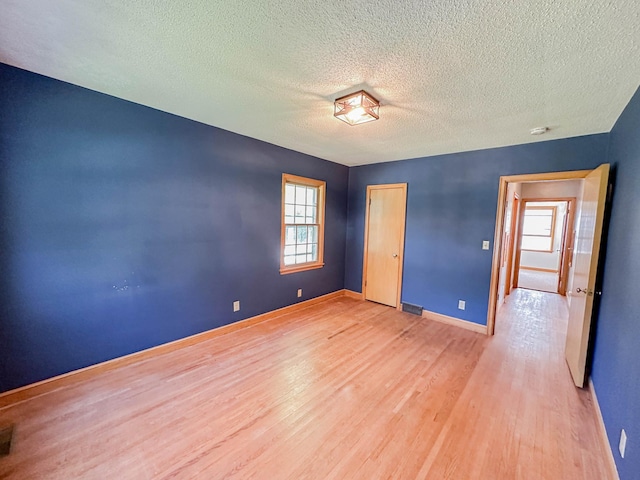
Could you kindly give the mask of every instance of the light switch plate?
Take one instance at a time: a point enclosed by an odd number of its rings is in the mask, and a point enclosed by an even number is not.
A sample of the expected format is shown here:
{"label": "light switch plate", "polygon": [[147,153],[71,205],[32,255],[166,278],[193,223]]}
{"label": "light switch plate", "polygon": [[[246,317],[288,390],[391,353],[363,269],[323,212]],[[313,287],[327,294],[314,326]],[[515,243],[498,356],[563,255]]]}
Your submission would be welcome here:
{"label": "light switch plate", "polygon": [[486,240],[482,242],[482,249],[485,250],[489,250],[490,244],[491,243],[487,240]]}
{"label": "light switch plate", "polygon": [[466,306],[466,302],[463,300],[459,300],[458,305],[458,309],[463,310],[465,310]]}

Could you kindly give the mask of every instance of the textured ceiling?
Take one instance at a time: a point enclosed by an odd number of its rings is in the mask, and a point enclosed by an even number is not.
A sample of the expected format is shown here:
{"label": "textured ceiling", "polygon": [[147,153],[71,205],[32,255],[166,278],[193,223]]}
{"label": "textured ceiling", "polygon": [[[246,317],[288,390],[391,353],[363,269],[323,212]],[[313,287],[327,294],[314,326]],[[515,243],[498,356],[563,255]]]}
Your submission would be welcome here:
{"label": "textured ceiling", "polygon": [[[636,89],[640,79],[640,2],[636,0],[466,0],[327,0],[316,2],[293,0],[268,0],[252,2],[225,0],[180,2],[153,0],[0,0],[0,61],[72,83],[343,164],[355,165],[508,145],[609,131]],[[352,127],[332,117],[332,99],[363,87],[382,101],[379,121]],[[552,131],[539,137],[531,137],[529,129],[545,124]]]}

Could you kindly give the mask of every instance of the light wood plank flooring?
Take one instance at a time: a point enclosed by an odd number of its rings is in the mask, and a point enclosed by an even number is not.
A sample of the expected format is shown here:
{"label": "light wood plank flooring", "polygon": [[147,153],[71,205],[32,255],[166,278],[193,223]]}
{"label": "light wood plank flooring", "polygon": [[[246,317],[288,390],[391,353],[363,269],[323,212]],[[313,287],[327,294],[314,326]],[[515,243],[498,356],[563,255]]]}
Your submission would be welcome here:
{"label": "light wood plank flooring", "polygon": [[559,274],[557,273],[520,269],[519,273],[518,282],[518,287],[552,293],[558,293],[558,286]]}
{"label": "light wood plank flooring", "polygon": [[493,338],[404,313],[376,304],[342,297],[189,347],[100,375],[95,378],[0,410],[0,424],[16,423],[13,452],[0,460],[0,478],[7,479],[227,479],[607,479],[605,455],[598,437],[594,409],[589,392],[574,389],[562,355],[566,313],[563,300],[557,295],[516,289],[499,313]]}

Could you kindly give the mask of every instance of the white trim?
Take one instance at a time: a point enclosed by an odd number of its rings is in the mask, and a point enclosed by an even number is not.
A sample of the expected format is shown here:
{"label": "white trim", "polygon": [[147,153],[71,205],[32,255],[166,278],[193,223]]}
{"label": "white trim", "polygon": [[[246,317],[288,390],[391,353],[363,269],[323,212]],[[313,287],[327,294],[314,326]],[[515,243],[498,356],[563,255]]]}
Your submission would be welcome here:
{"label": "white trim", "polygon": [[620,479],[610,443],[609,442],[604,422],[593,382],[591,378],[588,379],[588,387],[591,394],[596,413],[597,418],[598,430],[600,434],[601,440],[606,451],[607,461],[611,480],[618,480]]}
{"label": "white trim", "polygon": [[486,335],[487,333],[487,329],[486,325],[481,325],[476,323],[461,319],[434,312],[423,310],[422,317],[443,323]]}

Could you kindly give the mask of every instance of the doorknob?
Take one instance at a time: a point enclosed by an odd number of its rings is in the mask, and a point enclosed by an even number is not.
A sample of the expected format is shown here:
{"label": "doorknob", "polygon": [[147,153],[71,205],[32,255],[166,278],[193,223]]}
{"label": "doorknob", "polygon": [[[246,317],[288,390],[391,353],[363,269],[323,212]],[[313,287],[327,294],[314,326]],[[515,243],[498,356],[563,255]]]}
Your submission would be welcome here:
{"label": "doorknob", "polygon": [[579,293],[583,293],[589,295],[587,296],[592,296],[594,291],[587,289],[576,288],[576,292]]}
{"label": "doorknob", "polygon": [[397,258],[398,256],[397,252],[396,254],[395,252],[392,256],[394,257],[392,258]]}

